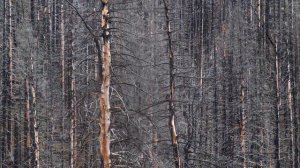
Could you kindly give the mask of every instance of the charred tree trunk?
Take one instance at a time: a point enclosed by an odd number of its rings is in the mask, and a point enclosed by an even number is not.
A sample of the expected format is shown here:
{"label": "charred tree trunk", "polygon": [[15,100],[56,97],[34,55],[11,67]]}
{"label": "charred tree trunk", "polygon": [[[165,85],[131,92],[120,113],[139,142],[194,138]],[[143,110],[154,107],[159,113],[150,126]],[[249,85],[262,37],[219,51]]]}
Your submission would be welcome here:
{"label": "charred tree trunk", "polygon": [[30,131],[30,98],[29,85],[29,81],[28,77],[26,77],[25,82],[25,105],[24,122],[24,145],[25,143],[24,152],[24,158],[23,163],[24,161],[24,166],[25,168],[29,168],[30,167],[30,163],[28,161],[30,157],[30,148],[31,144]]}
{"label": "charred tree trunk", "polygon": [[[296,35],[295,39],[293,41],[295,45],[294,47],[293,45],[293,57],[291,62],[292,64],[292,97],[294,118],[293,123],[293,127],[294,135],[293,133],[294,144],[293,149],[292,149],[294,153],[294,158],[292,158],[294,161],[294,168],[298,168],[299,166],[299,142],[300,144],[299,137],[299,131],[300,117],[299,98],[299,91],[300,87],[299,82],[299,48],[298,41],[299,27],[297,22],[296,22],[292,29],[293,29],[293,33],[297,34]],[[294,15],[294,13],[291,14]]]}
{"label": "charred tree trunk", "polygon": [[[273,120],[275,125],[273,131],[274,129],[274,136],[273,140],[274,146],[273,158],[274,162],[274,167],[279,168],[280,166],[280,155],[279,128],[279,109],[280,105],[279,94],[279,63],[277,51],[277,44],[271,36],[270,31],[270,2],[266,0],[266,8],[265,6],[266,14],[266,45],[267,53],[266,57],[273,61],[272,63],[271,61],[271,70],[273,81],[274,98],[273,103],[274,114],[274,118]],[[270,167],[273,166],[271,161],[270,163]]]}
{"label": "charred tree trunk", "polygon": [[[63,1],[61,1],[60,14],[60,27],[59,25],[60,31],[60,65],[61,85],[61,89],[62,95],[61,96],[62,102],[61,100],[62,106],[62,110],[61,112],[62,116],[66,115],[65,114],[66,104],[66,99],[65,101],[66,96],[66,92],[65,87],[66,89],[65,74],[65,10],[63,3]],[[65,118],[63,117],[61,119],[61,128],[60,128],[63,135],[65,135]],[[64,150],[65,152],[64,144],[61,151],[61,156],[64,156]],[[61,162],[64,163],[64,157],[61,157]],[[64,143],[64,139],[62,136],[61,141],[61,143]]]}
{"label": "charred tree trunk", "polygon": [[[1,127],[1,151],[0,149],[1,155],[1,163],[3,163],[5,162],[6,154],[6,131],[7,123],[6,125],[7,106],[8,89],[7,86],[8,79],[7,68],[7,61],[8,59],[6,53],[7,48],[6,39],[7,33],[6,31],[7,27],[5,26],[3,26],[3,43],[2,50],[3,54],[2,63],[2,96],[1,94],[2,100],[2,109],[1,120],[2,118]],[[3,25],[7,25],[6,12],[6,1],[3,1]]]}
{"label": "charred tree trunk", "polygon": [[[67,85],[68,91],[68,111],[70,115],[70,153],[71,151],[70,166],[71,168],[75,168],[76,166],[76,146],[77,142],[76,137],[76,104],[75,87],[75,83],[74,64],[74,54],[73,30],[72,30],[68,33],[70,33],[68,37],[69,38],[68,51],[68,60],[67,64],[68,68],[68,87]],[[72,24],[73,20],[72,22],[71,20],[71,26]]]}
{"label": "charred tree trunk", "polygon": [[[32,54],[31,52],[30,63],[30,68],[29,81],[31,96],[30,113],[31,111],[32,120],[30,120],[31,124],[30,122],[31,129],[30,127],[30,132],[33,132],[31,139],[32,139],[33,157],[32,161],[34,166],[34,167],[39,168],[40,166],[40,154],[39,139],[38,124],[37,120],[38,120],[36,104],[36,94],[34,80],[34,59]],[[35,38],[37,46],[36,46],[38,49],[38,40],[39,39]]]}
{"label": "charred tree trunk", "polygon": [[242,162],[243,168],[246,168],[246,142],[245,144],[246,137],[246,133],[245,126],[246,122],[245,103],[245,81],[243,80],[241,80],[240,89],[241,87],[241,93],[240,98],[241,104],[240,121],[240,142],[242,157]]}
{"label": "charred tree trunk", "polygon": [[19,135],[20,129],[18,122],[19,118],[17,112],[14,115],[14,120],[13,118],[14,124],[13,122],[14,132],[14,139],[13,137],[14,143],[13,141],[14,145],[13,154],[14,161],[13,159],[14,163],[13,164],[15,168],[18,168],[20,165],[20,157],[21,155],[20,150],[21,146],[20,145],[20,141],[21,139]]}
{"label": "charred tree trunk", "polygon": [[34,156],[33,163],[34,161],[34,167],[39,168],[40,166],[40,155],[39,140],[39,136],[37,119],[36,102],[36,94],[34,86],[34,84],[31,84],[31,89],[32,101],[31,110],[33,114],[33,120],[31,122],[33,123],[33,127],[30,129],[33,130],[33,137],[31,139],[33,140],[33,144],[32,144]]}
{"label": "charred tree trunk", "polygon": [[174,163],[176,168],[179,168],[183,166],[181,166],[181,162],[179,150],[178,138],[176,130],[175,111],[174,103],[175,91],[175,85],[174,80],[175,76],[174,71],[174,55],[172,47],[172,40],[171,33],[172,35],[171,28],[169,14],[169,8],[166,0],[163,1],[164,4],[166,21],[167,31],[168,48],[169,60],[169,79],[170,77],[169,86],[169,95],[168,99],[169,103],[169,114],[170,112],[169,121],[169,127],[171,136],[171,140],[173,151]]}
{"label": "charred tree trunk", "polygon": [[12,149],[13,145],[12,126],[12,85],[12,75],[13,57],[13,38],[12,19],[12,0],[10,0],[8,1],[9,5],[8,22],[8,68],[8,79],[9,77],[8,86],[9,92],[8,96],[8,100],[7,109],[8,107],[7,120],[8,124],[7,129],[7,150],[9,153],[10,157],[8,162],[9,164],[8,165],[12,164],[13,160],[13,158],[12,153],[13,153]]}
{"label": "charred tree trunk", "polygon": [[34,0],[30,0],[30,19],[31,25],[33,30],[35,30],[36,25],[35,24],[35,5]]}
{"label": "charred tree trunk", "polygon": [[[2,164],[6,166],[12,166],[13,159],[12,152],[13,154],[12,147],[12,117],[11,119],[12,113],[11,107],[12,105],[12,67],[13,45],[13,41],[12,18],[12,0],[2,2],[4,3],[4,8],[3,12],[4,16],[3,37],[3,47],[4,55],[2,60],[3,64],[2,71],[2,131],[3,135],[2,136],[2,154],[1,158],[2,160]],[[8,9],[8,14],[7,12]]]}
{"label": "charred tree trunk", "polygon": [[[71,11],[70,10],[68,22],[69,26],[66,31],[66,42],[67,56],[66,60],[67,70],[66,76],[67,78],[66,82],[67,96],[67,110],[70,117],[70,121],[69,119],[70,125],[69,132],[70,144],[69,148],[70,154],[70,166],[71,168],[75,168],[76,166],[77,152],[76,145],[77,147],[76,130],[76,101],[75,88],[74,59],[75,55],[74,50],[74,19],[76,19],[72,16],[75,14]],[[64,67],[64,51],[63,51],[65,43],[64,40],[64,34],[62,34],[64,31],[64,22],[64,18],[61,18],[61,31],[63,31],[60,35],[61,37],[61,43],[62,47],[60,52],[61,56],[61,68]],[[73,5],[73,0],[69,0],[70,5]],[[61,69],[62,73],[63,77],[64,75],[64,69]],[[64,83],[64,79],[61,80],[62,84]],[[64,86],[62,86],[63,88],[64,90]]]}

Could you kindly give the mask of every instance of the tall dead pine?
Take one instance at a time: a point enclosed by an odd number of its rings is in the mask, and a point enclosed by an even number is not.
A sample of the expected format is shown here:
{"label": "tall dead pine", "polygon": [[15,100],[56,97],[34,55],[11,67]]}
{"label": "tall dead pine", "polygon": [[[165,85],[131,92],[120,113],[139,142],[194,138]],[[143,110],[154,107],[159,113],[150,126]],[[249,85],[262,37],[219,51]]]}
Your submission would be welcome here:
{"label": "tall dead pine", "polygon": [[166,21],[167,31],[168,48],[169,60],[169,75],[170,79],[169,84],[169,114],[170,112],[169,121],[169,126],[171,137],[172,146],[173,150],[174,163],[176,168],[180,168],[181,166],[180,156],[179,151],[178,137],[177,136],[175,121],[175,116],[174,97],[175,88],[174,77],[175,79],[174,70],[174,55],[172,47],[171,29],[170,25],[169,10],[166,0],[163,1],[164,4]]}
{"label": "tall dead pine", "polygon": [[101,85],[101,89],[99,97],[100,121],[100,133],[99,138],[100,148],[100,152],[101,158],[103,165],[104,168],[110,168],[111,166],[110,151],[110,135],[109,131],[110,123],[110,115],[111,117],[110,108],[109,92],[110,84],[110,72],[111,56],[110,52],[109,27],[108,18],[109,20],[109,7],[108,0],[101,0],[102,5],[101,12],[101,22],[100,24],[102,32],[102,64]]}
{"label": "tall dead pine", "polygon": [[[74,62],[75,58],[74,43],[75,34],[73,33],[75,32],[74,28],[75,18],[72,16],[74,15],[73,11],[69,11],[66,16],[70,19],[67,20],[70,26],[66,27],[66,32],[64,26],[65,26],[64,22],[65,22],[63,17],[62,15],[61,22],[61,30],[67,34],[64,38],[64,34],[61,34],[62,39],[61,43],[62,47],[63,47],[61,51],[61,68],[63,68],[64,66],[64,60],[65,58],[66,59],[66,74],[64,72],[63,73],[64,69],[60,69],[62,70],[62,77],[66,76],[67,81],[64,81],[65,79],[62,79],[62,84],[66,82],[66,86],[62,86],[64,91],[66,88],[67,94],[67,110],[70,115],[70,119],[69,121],[70,126],[69,130],[70,144],[70,167],[72,168],[77,167],[77,150],[76,127],[77,123],[76,122],[77,118],[76,99],[76,82],[75,75],[74,70],[75,72],[74,66],[75,68]],[[69,0],[69,4],[73,7],[73,0]],[[67,53],[66,58],[65,57],[63,49],[66,49]],[[62,8],[62,12],[63,14],[63,10]]]}
{"label": "tall dead pine", "polygon": [[14,152],[10,149],[12,149],[12,123],[11,125],[12,120],[11,115],[12,117],[12,107],[11,109],[12,103],[12,72],[13,46],[12,13],[13,2],[10,0],[7,1],[3,1],[3,19],[4,23],[3,30],[3,45],[2,72],[2,95],[1,93],[2,99],[2,114],[1,112],[2,117],[1,130],[2,128],[1,135],[2,133],[1,140],[2,140],[1,145],[1,160],[0,160],[3,165],[12,165],[13,157],[9,154]]}

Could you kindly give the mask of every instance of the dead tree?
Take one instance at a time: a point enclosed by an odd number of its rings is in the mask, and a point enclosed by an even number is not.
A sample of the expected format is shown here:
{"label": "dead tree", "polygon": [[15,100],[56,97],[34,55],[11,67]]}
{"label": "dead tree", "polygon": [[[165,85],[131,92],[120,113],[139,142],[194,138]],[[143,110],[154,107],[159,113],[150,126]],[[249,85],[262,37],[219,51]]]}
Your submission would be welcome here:
{"label": "dead tree", "polygon": [[175,79],[174,70],[174,55],[172,47],[172,39],[171,35],[172,35],[171,31],[169,13],[169,9],[166,0],[163,1],[164,5],[165,12],[167,31],[168,48],[169,60],[169,79],[170,77],[169,86],[169,99],[168,97],[169,105],[169,114],[170,112],[169,121],[169,126],[173,151],[174,163],[176,168],[180,168],[181,167],[181,163],[179,151],[178,137],[177,135],[175,121],[175,111],[174,102],[175,88],[174,77]]}
{"label": "dead tree", "polygon": [[109,17],[109,5],[108,0],[101,0],[102,5],[101,12],[101,22],[100,24],[102,32],[102,64],[101,85],[101,89],[99,97],[100,121],[100,133],[99,137],[100,147],[100,153],[104,168],[111,168],[110,149],[110,132],[109,134],[111,112],[110,111],[110,101],[109,97],[110,81],[111,74],[110,73],[111,58],[110,49],[110,42],[109,21],[108,23]]}

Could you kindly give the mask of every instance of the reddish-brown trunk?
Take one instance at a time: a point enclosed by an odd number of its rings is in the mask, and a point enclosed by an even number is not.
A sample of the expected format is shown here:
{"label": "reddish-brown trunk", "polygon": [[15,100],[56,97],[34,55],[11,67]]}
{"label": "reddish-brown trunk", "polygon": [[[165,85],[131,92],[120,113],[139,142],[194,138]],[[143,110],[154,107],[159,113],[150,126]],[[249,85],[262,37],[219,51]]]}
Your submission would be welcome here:
{"label": "reddish-brown trunk", "polygon": [[110,53],[109,26],[108,22],[109,14],[109,9],[108,0],[101,0],[102,4],[101,15],[101,28],[103,32],[102,53],[102,66],[101,85],[101,89],[99,98],[100,120],[100,136],[99,134],[100,149],[101,159],[103,163],[103,167],[106,168],[110,168],[111,166],[110,151],[110,135],[109,131],[110,123],[110,115],[111,117],[110,108],[109,92],[110,84],[110,71],[111,57]]}

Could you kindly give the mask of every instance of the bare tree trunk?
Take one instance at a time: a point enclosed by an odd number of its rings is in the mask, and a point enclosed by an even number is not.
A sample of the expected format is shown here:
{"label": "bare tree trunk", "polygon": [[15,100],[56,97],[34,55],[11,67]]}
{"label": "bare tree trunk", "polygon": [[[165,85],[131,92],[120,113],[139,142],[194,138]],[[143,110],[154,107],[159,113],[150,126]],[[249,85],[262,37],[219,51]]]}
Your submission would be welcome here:
{"label": "bare tree trunk", "polygon": [[[68,81],[69,87],[68,85],[69,93],[69,101],[68,109],[70,112],[71,116],[70,135],[70,141],[71,161],[71,165],[70,163],[71,168],[75,168],[76,166],[76,159],[77,155],[76,148],[77,144],[76,135],[76,103],[75,86],[75,82],[74,65],[73,61],[74,62],[73,58],[74,54],[73,47],[73,39],[72,39],[71,46],[71,54],[68,61],[68,70],[69,72],[68,77],[71,78],[69,82]],[[70,37],[70,38],[73,38],[73,35]]]}
{"label": "bare tree trunk", "polygon": [[[241,108],[239,114],[239,126],[240,136],[239,134],[240,141],[241,159],[241,163],[243,168],[245,168],[247,167],[246,163],[246,128],[245,130],[246,124],[246,111],[245,107],[246,101],[245,103],[246,93],[246,86],[245,86],[247,83],[244,78],[245,78],[244,71],[245,71],[243,66],[241,67],[240,76],[241,77],[240,84],[240,98]],[[243,49],[241,37],[242,35],[241,24],[239,20],[238,24],[239,30],[238,44],[239,42],[239,53],[240,57],[239,60],[240,65],[243,65],[243,61],[242,54],[243,56],[242,49]],[[241,6],[240,3],[239,6]]]}
{"label": "bare tree trunk", "polygon": [[240,141],[242,156],[242,162],[243,168],[246,168],[246,146],[245,141],[246,135],[245,126],[246,122],[245,109],[245,82],[243,78],[241,81],[240,88],[241,86],[241,98],[240,96],[241,102],[241,106],[240,121]]}
{"label": "bare tree trunk", "polygon": [[166,0],[163,0],[165,11],[166,22],[167,30],[168,42],[169,62],[169,75],[170,79],[169,84],[169,111],[170,115],[169,118],[169,126],[171,137],[172,146],[173,150],[174,163],[176,168],[178,168],[182,167],[181,165],[181,161],[179,151],[178,137],[177,135],[175,122],[175,116],[174,97],[175,88],[174,77],[175,79],[174,70],[174,55],[172,47],[171,28],[169,14],[169,9]]}
{"label": "bare tree trunk", "polygon": [[[12,86],[13,77],[11,77],[11,112],[10,110],[11,128],[10,130],[11,134],[11,157],[12,167],[18,168],[20,161],[19,152],[20,146],[19,139],[19,126],[18,121],[19,123],[18,116],[17,103],[14,102],[18,100],[18,98],[13,96],[13,90],[13,84]],[[13,50],[16,46],[16,27],[19,22],[17,8],[19,7],[18,5],[18,1],[13,1],[10,8],[10,17],[11,23],[10,27],[11,37],[11,43],[12,53],[13,51]],[[12,75],[13,63],[13,62],[11,62],[11,73]]]}
{"label": "bare tree trunk", "polygon": [[275,101],[276,105],[275,114],[275,135],[274,139],[275,149],[275,154],[276,168],[280,168],[280,132],[279,128],[280,120],[279,116],[280,114],[280,92],[279,75],[279,59],[277,53],[277,44],[275,44],[275,74],[275,84],[276,82],[275,91]]}
{"label": "bare tree trunk", "polygon": [[[291,132],[290,130],[291,136],[291,147],[292,159],[291,157],[292,163],[292,167],[294,168],[298,168],[298,163],[299,165],[298,158],[298,149],[297,138],[298,130],[297,103],[297,83],[297,75],[298,73],[295,67],[297,67],[297,52],[294,51],[298,49],[297,36],[297,30],[298,32],[297,26],[298,28],[297,23],[293,23],[295,22],[294,0],[291,0],[291,23],[289,33],[290,41],[289,46],[290,44],[291,54],[288,62],[289,64],[289,81],[288,85],[289,89],[288,91],[289,97],[289,106],[291,121]],[[296,37],[293,37],[293,35],[296,31]]]}
{"label": "bare tree trunk", "polygon": [[[9,21],[9,34],[8,38],[9,50],[8,57],[9,55],[9,65],[8,69],[9,73],[9,92],[8,109],[9,109],[8,116],[8,150],[12,155],[12,150],[11,152],[12,146],[12,131],[11,133],[12,128],[11,124],[12,114],[12,77],[12,72],[13,48],[13,38],[12,21],[12,0],[9,0],[9,15],[8,13]],[[10,157],[12,157],[11,155]]]}
{"label": "bare tree trunk", "polygon": [[[7,105],[7,94],[8,96],[7,83],[8,79],[7,78],[7,58],[6,53],[5,55],[7,49],[6,38],[7,34],[6,31],[7,27],[5,26],[3,26],[3,42],[2,51],[4,54],[2,60],[2,96],[1,94],[2,100],[2,117],[1,130],[1,134],[3,135],[1,138],[1,151],[0,149],[1,155],[1,163],[3,163],[5,162],[6,154],[6,129],[7,125],[6,125]],[[7,25],[6,8],[6,1],[3,1],[3,25]]]}
{"label": "bare tree trunk", "polygon": [[[73,12],[70,12],[69,19],[69,24],[70,26],[67,31],[67,80],[67,87],[68,93],[67,104],[68,111],[70,115],[70,126],[69,130],[70,142],[70,166],[71,168],[75,168],[76,166],[77,151],[76,148],[77,144],[76,133],[76,105],[75,84],[74,63],[74,55],[75,57],[74,48],[74,30],[73,25],[74,27],[74,21]],[[61,34],[62,40],[61,38],[61,43],[64,48],[64,39],[63,34]],[[63,19],[62,17],[61,30],[65,29],[62,27],[64,26]],[[61,50],[61,55],[62,57],[61,60],[63,64],[63,52],[65,52]],[[70,0],[70,3],[73,4],[73,0]]]}
{"label": "bare tree trunk", "polygon": [[289,61],[288,64],[288,84],[287,88],[288,100],[288,109],[290,117],[290,135],[291,141],[290,139],[291,147],[291,157],[292,165],[294,168],[295,163],[294,158],[295,153],[294,155],[294,130],[293,126],[294,120],[294,115],[292,105],[293,107],[293,103],[292,98],[293,100],[292,93],[292,80],[291,69],[291,65]]}
{"label": "bare tree trunk", "polygon": [[[294,116],[293,127],[294,135],[293,133],[294,144],[293,149],[292,149],[294,153],[294,158],[292,158],[294,161],[294,168],[298,168],[299,166],[299,124],[300,122],[299,117],[300,117],[299,100],[299,90],[299,46],[298,44],[299,26],[297,21],[292,20],[293,26],[292,25],[292,30],[293,34],[297,34],[296,35],[292,41],[296,44],[293,48],[293,58],[291,62],[293,66],[292,67],[293,80],[292,88],[293,113]],[[294,10],[292,10],[292,15],[294,18]],[[293,0],[292,0],[292,4],[294,3]]]}
{"label": "bare tree trunk", "polygon": [[35,22],[35,5],[34,0],[30,0],[30,16],[31,22],[30,20],[32,27],[32,29],[35,30],[35,25],[36,27]]}
{"label": "bare tree trunk", "polygon": [[28,167],[34,167],[39,168],[40,166],[40,154],[38,126],[37,119],[38,119],[36,109],[36,94],[34,84],[33,69],[34,71],[33,57],[31,56],[29,63],[30,70],[27,72],[28,76],[25,81],[25,91],[26,95],[25,104],[26,102],[25,125],[26,131],[24,132],[27,141],[26,144],[26,150],[29,150],[26,152],[28,155]]}
{"label": "bare tree trunk", "polygon": [[273,66],[271,70],[272,70],[274,80],[273,84],[274,94],[273,108],[274,106],[274,121],[275,125],[274,132],[274,163],[276,168],[280,168],[280,129],[279,131],[280,123],[279,113],[280,111],[280,84],[279,79],[280,75],[279,61],[277,50],[277,44],[275,40],[275,44],[272,40],[269,34],[267,34],[268,38],[268,41],[272,44],[271,53],[270,51],[271,56],[273,53],[274,57],[274,61],[272,66]]}
{"label": "bare tree trunk", "polygon": [[21,139],[19,135],[19,131],[20,131],[18,120],[19,118],[17,113],[14,114],[14,120],[13,118],[14,124],[13,122],[14,126],[14,143],[13,141],[14,146],[13,153],[14,151],[13,155],[14,161],[13,159],[14,163],[13,164],[15,168],[18,168],[20,165],[20,156],[21,156],[19,152],[20,152],[20,147],[21,149],[20,143],[19,143]]}
{"label": "bare tree trunk", "polygon": [[[159,168],[157,155],[158,147],[158,137],[157,130],[154,119],[155,121],[154,109],[156,108],[150,108],[150,116],[151,120],[150,124],[151,132],[151,145],[150,152],[151,168]],[[155,40],[155,36],[153,35],[155,30],[154,31],[156,15],[155,9],[151,14],[150,21],[150,38],[152,39],[154,38]],[[154,45],[151,49],[151,59],[153,59],[154,64],[156,63],[155,50],[155,43]],[[155,84],[152,84],[151,89],[154,94],[157,94],[157,88],[156,90],[157,80],[155,79],[154,78]],[[156,1],[153,1],[151,7],[153,9],[157,8],[156,7]],[[151,101],[154,102],[155,101],[153,97],[152,99],[148,100],[151,102]],[[153,77],[153,73],[151,70],[151,78]]]}
{"label": "bare tree trunk", "polygon": [[[65,90],[65,17],[63,1],[61,1],[60,16],[60,48],[60,62],[61,80],[61,86],[62,96],[61,94],[62,102],[62,107],[61,116],[62,114],[61,123],[61,131],[63,135],[65,135],[65,118],[62,116],[65,116],[66,101],[65,99],[66,95]],[[61,152],[61,162],[64,163],[64,154],[65,148],[63,144]],[[61,137],[61,143],[64,143],[64,136]]]}
{"label": "bare tree trunk", "polygon": [[30,133],[30,99],[29,86],[29,82],[28,77],[26,77],[25,82],[25,106],[24,123],[24,139],[25,147],[24,152],[25,156],[23,163],[24,161],[24,164],[25,168],[29,168],[30,167],[30,163],[28,161],[30,157],[30,148],[31,144]]}
{"label": "bare tree trunk", "polygon": [[33,117],[33,124],[34,128],[33,126],[34,132],[34,141],[33,143],[34,151],[35,167],[38,168],[40,167],[40,153],[39,140],[37,120],[36,103],[36,94],[35,89],[33,83],[31,87],[32,101],[32,108],[33,112],[32,110],[34,116]]}
{"label": "bare tree trunk", "polygon": [[100,136],[99,134],[100,151],[101,159],[103,163],[103,167],[106,168],[111,168],[110,147],[110,134],[109,130],[111,121],[110,120],[111,115],[110,108],[110,97],[109,99],[110,79],[111,76],[110,71],[111,60],[110,45],[110,39],[109,24],[108,22],[109,18],[109,7],[108,0],[101,0],[102,5],[101,12],[101,27],[103,39],[102,44],[102,66],[101,85],[101,89],[99,97],[100,121]]}
{"label": "bare tree trunk", "polygon": [[[273,137],[274,143],[274,153],[273,157],[274,163],[274,167],[270,161],[270,167],[272,166],[273,167],[280,168],[280,148],[279,121],[279,110],[280,104],[279,75],[279,63],[277,51],[277,44],[276,39],[272,39],[270,32],[270,25],[269,21],[270,17],[270,2],[266,0],[266,8],[265,6],[266,14],[266,47],[267,51],[266,56],[271,58],[271,59],[275,61],[271,63],[273,67],[271,67],[272,74],[272,78],[274,79],[273,83],[274,97],[273,105],[274,109],[274,120],[273,120],[275,124],[274,133],[274,139]],[[274,56],[273,58],[270,56]]]}
{"label": "bare tree trunk", "polygon": [[7,133],[6,131],[7,137],[7,150],[8,154],[7,163],[11,167],[14,159],[12,153],[13,155],[13,145],[12,126],[12,93],[13,95],[12,88],[12,73],[13,61],[12,63],[13,57],[13,39],[12,20],[12,0],[9,0],[8,3],[9,12],[8,15],[8,50],[7,69],[7,76],[6,76],[8,79],[7,84],[8,85],[3,87],[7,87],[8,91],[7,104],[6,108],[7,112],[7,117],[6,115],[7,123]]}
{"label": "bare tree trunk", "polygon": [[60,19],[60,50],[60,63],[61,75],[61,79],[62,95],[63,93],[62,98],[64,102],[65,83],[65,53],[64,55],[65,47],[65,37],[64,32],[65,34],[64,16],[64,8],[63,4],[61,4]]}
{"label": "bare tree trunk", "polygon": [[[269,50],[271,49],[271,53],[270,51],[266,54],[274,55],[274,60],[271,71],[274,71],[272,72],[271,72],[273,76],[271,77],[274,79],[273,83],[274,101],[273,99],[274,115],[274,121],[275,125],[274,132],[274,163],[276,168],[280,168],[280,132],[279,128],[280,120],[279,116],[280,104],[280,95],[279,70],[279,60],[277,52],[277,44],[276,42],[274,43],[271,38],[267,29],[267,50]],[[273,48],[270,48],[271,47],[270,45],[271,43]],[[269,165],[272,166],[272,164]]]}

